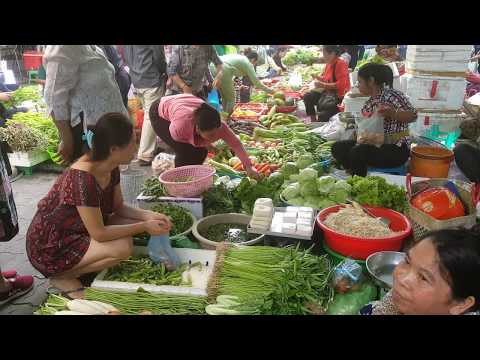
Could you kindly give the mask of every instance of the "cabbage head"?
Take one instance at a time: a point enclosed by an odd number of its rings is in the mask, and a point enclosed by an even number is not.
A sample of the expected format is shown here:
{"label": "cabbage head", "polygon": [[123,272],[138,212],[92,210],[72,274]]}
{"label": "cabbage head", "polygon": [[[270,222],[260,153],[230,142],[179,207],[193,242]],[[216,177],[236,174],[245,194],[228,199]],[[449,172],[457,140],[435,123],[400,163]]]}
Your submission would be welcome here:
{"label": "cabbage head", "polygon": [[288,162],[284,164],[280,170],[280,171],[284,176],[285,178],[289,178],[291,175],[300,173],[298,168],[294,162]]}
{"label": "cabbage head", "polygon": [[318,195],[317,184],[315,179],[314,179],[300,183],[300,192],[301,196],[305,198],[309,196],[313,196]]}
{"label": "cabbage head", "polygon": [[306,168],[311,165],[315,162],[312,155],[310,154],[304,154],[299,157],[296,163],[296,164],[299,169],[303,169]]}
{"label": "cabbage head", "polygon": [[342,204],[346,203],[347,197],[348,199],[349,194],[346,190],[342,189],[336,189],[334,188],[328,195],[328,199],[338,204]]}
{"label": "cabbage head", "polygon": [[331,176],[323,176],[318,179],[317,178],[317,183],[318,191],[323,194],[329,194],[332,189],[333,189],[336,182],[335,178]]}
{"label": "cabbage head", "polygon": [[300,195],[300,184],[298,183],[294,183],[289,185],[282,191],[282,197],[286,200],[288,201]]}
{"label": "cabbage head", "polygon": [[307,182],[313,181],[317,179],[318,175],[317,171],[313,169],[309,168],[305,168],[305,169],[300,170],[299,177],[299,181],[301,184]]}
{"label": "cabbage head", "polygon": [[290,204],[294,206],[305,206],[305,200],[301,197],[298,197],[291,199],[287,202]]}

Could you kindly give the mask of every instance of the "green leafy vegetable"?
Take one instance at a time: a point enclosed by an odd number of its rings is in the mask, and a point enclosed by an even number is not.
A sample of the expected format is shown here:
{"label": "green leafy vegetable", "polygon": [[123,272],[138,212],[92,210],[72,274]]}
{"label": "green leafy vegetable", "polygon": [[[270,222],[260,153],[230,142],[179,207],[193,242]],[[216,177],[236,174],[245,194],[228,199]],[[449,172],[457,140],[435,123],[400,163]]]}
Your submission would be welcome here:
{"label": "green leafy vegetable", "polygon": [[191,228],[193,224],[193,220],[189,212],[183,208],[175,205],[167,204],[156,204],[150,209],[156,212],[161,213],[170,217],[172,222],[172,228],[170,232],[170,236],[175,236],[184,232]]}
{"label": "green leafy vegetable", "polygon": [[158,178],[159,177],[152,177],[147,179],[146,179],[141,190],[144,196],[152,196],[157,198],[161,197],[168,196],[168,195],[164,187],[160,182]]}

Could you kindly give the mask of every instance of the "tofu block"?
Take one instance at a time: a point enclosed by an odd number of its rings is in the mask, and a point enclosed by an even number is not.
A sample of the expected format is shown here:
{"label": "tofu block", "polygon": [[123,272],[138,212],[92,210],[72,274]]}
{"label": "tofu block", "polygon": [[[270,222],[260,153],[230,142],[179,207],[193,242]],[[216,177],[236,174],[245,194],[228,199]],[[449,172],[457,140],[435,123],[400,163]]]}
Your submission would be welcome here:
{"label": "tofu block", "polygon": [[295,206],[288,206],[285,208],[285,212],[293,212],[297,213],[298,212],[300,208]]}
{"label": "tofu block", "polygon": [[313,221],[311,220],[313,219],[301,218],[297,218],[297,222],[296,220],[297,225],[304,225],[311,226]]}
{"label": "tofu block", "polygon": [[283,217],[283,223],[291,223],[295,224],[297,219],[297,214],[295,213],[285,213]]}
{"label": "tofu block", "polygon": [[312,232],[312,227],[308,225],[297,225],[296,233],[297,235],[306,236],[310,236]]}
{"label": "tofu block", "polygon": [[312,212],[313,214],[313,209],[310,207],[299,207],[299,212]]}
{"label": "tofu block", "polygon": [[298,218],[307,219],[312,219],[313,221],[313,212],[299,212],[298,214]]}
{"label": "tofu block", "polygon": [[279,224],[272,224],[271,228],[270,229],[271,232],[282,233],[282,225],[281,223]]}
{"label": "tofu block", "polygon": [[296,227],[297,227],[295,223],[291,224],[292,223],[284,223],[282,226],[282,232],[286,234],[295,234],[296,232]]}

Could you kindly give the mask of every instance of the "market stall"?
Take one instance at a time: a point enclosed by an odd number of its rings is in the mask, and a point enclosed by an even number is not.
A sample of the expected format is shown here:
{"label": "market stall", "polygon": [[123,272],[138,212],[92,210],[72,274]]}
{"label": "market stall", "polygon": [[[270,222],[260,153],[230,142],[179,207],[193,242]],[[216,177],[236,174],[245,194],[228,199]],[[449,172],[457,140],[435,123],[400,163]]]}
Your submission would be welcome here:
{"label": "market stall", "polygon": [[[309,87],[313,75],[321,73],[324,64],[314,64],[321,55],[319,47],[292,49],[283,60],[290,70],[280,78],[263,80],[276,91],[271,96],[261,91],[252,93],[248,103],[238,103],[226,121],[245,147],[255,168],[263,177],[259,180],[248,179],[239,158],[221,141],[216,144],[204,165],[173,169],[173,161],[165,156],[163,164],[156,164],[157,176],[147,180],[137,199],[140,206],[169,215],[174,225],[168,242],[160,248],[164,258],[174,257],[176,266],[169,268],[165,262],[157,262],[153,252],[153,238],[146,234],[136,235],[134,256],[119,265],[99,274],[85,293],[85,300],[68,300],[56,295],[50,296],[36,314],[189,314],[231,315],[284,314],[357,314],[362,307],[371,301],[380,299],[392,286],[393,269],[403,260],[405,246],[418,240],[426,231],[460,225],[471,226],[477,222],[476,208],[480,195],[479,186],[446,179],[434,179],[428,171],[424,179],[378,173],[363,177],[340,176],[331,154],[332,142],[303,120],[301,92]],[[427,155],[419,155],[428,170],[433,159]]]}

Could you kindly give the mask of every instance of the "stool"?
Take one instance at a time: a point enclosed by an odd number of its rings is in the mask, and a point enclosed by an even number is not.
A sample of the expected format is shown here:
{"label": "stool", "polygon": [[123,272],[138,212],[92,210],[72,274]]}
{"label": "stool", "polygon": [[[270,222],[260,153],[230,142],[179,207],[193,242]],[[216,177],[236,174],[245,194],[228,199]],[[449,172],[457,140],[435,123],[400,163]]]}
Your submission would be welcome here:
{"label": "stool", "polygon": [[28,74],[29,84],[31,84],[33,79],[39,78],[38,77],[38,70],[31,70],[27,72],[29,73]]}
{"label": "stool", "polygon": [[400,175],[405,176],[406,174],[406,166],[404,163],[403,165],[393,168],[368,168],[368,172],[377,172],[390,174],[395,175]]}

